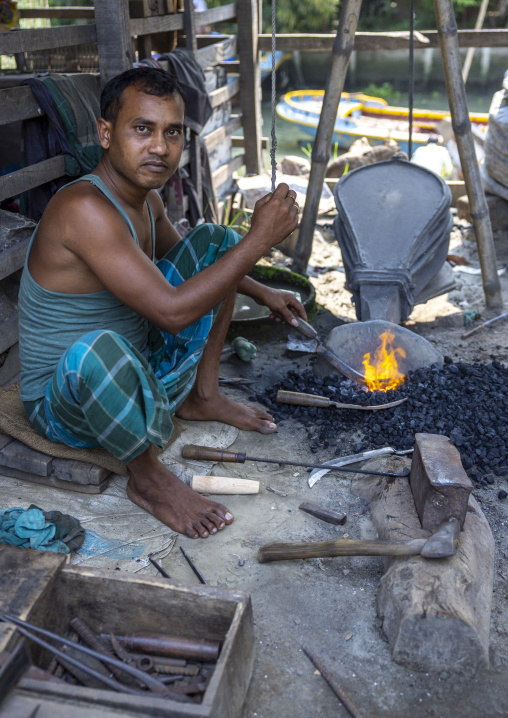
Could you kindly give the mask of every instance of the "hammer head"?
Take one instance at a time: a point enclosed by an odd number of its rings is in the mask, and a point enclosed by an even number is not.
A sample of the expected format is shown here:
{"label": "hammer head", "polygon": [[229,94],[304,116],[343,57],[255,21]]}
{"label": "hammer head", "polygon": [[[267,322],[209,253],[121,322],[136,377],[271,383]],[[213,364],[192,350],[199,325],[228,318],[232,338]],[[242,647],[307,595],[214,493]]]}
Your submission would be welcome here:
{"label": "hammer head", "polygon": [[443,523],[440,527],[426,542],[421,551],[421,556],[428,558],[444,558],[454,556],[458,543],[457,539],[460,531],[460,523],[456,518],[452,517]]}

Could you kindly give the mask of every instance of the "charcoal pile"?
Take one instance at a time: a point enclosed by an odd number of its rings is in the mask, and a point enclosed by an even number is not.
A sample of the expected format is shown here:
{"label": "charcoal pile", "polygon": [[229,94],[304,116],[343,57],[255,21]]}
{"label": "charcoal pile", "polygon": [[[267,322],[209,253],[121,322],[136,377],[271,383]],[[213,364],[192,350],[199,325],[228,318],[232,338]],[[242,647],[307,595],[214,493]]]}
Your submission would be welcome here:
{"label": "charcoal pile", "polygon": [[[338,375],[329,375],[322,379],[308,371],[302,374],[292,371],[280,382],[255,398],[265,404],[278,422],[290,417],[300,420],[307,427],[310,450],[314,453],[335,448],[335,454],[355,452],[387,445],[400,449],[413,448],[415,432],[447,435],[460,452],[463,465],[472,480],[481,485],[493,484],[496,476],[508,476],[508,368],[495,361],[490,365],[455,363],[447,357],[443,366],[433,365],[410,373],[399,389],[386,392],[364,392],[348,379]],[[407,401],[395,408],[371,413],[337,409],[294,406],[276,403],[276,394],[279,389],[323,395],[335,401],[365,405],[381,404],[407,397]],[[345,436],[347,432],[363,433],[362,443],[356,443],[345,451]]]}

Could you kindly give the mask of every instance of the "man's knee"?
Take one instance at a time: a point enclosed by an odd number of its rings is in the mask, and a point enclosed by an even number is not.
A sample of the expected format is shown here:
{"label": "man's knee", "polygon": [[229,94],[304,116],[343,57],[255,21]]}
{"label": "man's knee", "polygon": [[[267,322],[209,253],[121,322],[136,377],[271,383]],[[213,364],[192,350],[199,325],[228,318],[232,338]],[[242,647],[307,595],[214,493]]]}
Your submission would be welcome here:
{"label": "man's knee", "polygon": [[88,386],[104,381],[109,375],[112,379],[119,370],[129,364],[135,365],[137,370],[139,369],[139,361],[133,353],[129,342],[122,336],[112,330],[95,330],[85,334],[73,343],[64,354],[57,368],[57,383],[61,388],[64,382],[68,384],[74,394],[79,394],[83,382]]}

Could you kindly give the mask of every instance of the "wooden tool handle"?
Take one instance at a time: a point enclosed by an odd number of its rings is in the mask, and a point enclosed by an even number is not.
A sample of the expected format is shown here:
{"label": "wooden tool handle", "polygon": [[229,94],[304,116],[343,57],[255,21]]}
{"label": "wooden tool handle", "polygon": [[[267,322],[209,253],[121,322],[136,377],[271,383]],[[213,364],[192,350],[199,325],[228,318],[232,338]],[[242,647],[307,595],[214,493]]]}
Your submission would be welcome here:
{"label": "wooden tool handle", "polygon": [[[307,322],[300,317],[294,314],[294,318],[297,320],[298,324],[297,326],[289,325],[293,328],[308,339],[317,339],[318,337],[317,331]],[[275,315],[284,321],[286,321],[284,317],[278,312],[274,312]]]}
{"label": "wooden tool handle", "polygon": [[322,407],[327,407],[331,404],[330,399],[317,395],[282,390],[278,390],[276,399],[280,403],[303,406]]}
{"label": "wooden tool handle", "polygon": [[182,458],[200,461],[235,462],[240,463],[244,463],[246,459],[246,454],[241,452],[236,452],[223,450],[210,447],[206,447],[197,445],[185,445],[182,449]]}
{"label": "wooden tool handle", "polygon": [[347,519],[347,515],[341,512],[339,512],[308,502],[304,502],[299,507],[299,509],[328,523],[336,525],[344,525]]}
{"label": "wooden tool handle", "polygon": [[200,475],[193,475],[191,482],[191,488],[199,493],[214,494],[255,494],[259,493],[259,481],[242,479],[235,477],[208,476]]}
{"label": "wooden tool handle", "polygon": [[418,555],[428,539],[419,539],[404,541],[385,541],[338,539],[339,540],[309,543],[280,543],[262,546],[258,552],[258,559],[260,563],[282,560],[344,556],[377,555],[405,556],[410,555]]}

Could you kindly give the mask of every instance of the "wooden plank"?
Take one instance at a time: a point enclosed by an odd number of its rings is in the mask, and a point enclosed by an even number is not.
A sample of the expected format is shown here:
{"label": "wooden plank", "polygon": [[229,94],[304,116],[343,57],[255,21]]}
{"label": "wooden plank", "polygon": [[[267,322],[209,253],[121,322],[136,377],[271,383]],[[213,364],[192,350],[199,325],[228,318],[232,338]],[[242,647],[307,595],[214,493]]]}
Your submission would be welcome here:
{"label": "wooden plank", "polygon": [[[277,50],[290,52],[297,48],[300,51],[331,51],[335,37],[335,34],[276,34]],[[409,49],[409,37],[407,32],[378,33],[356,32],[354,50],[362,51]],[[505,48],[508,44],[508,30],[503,29],[495,30],[458,30],[459,44],[461,48],[476,47],[500,47]],[[415,38],[414,49],[440,48],[439,39],[437,31],[421,31],[421,33],[428,41],[427,43],[421,42]],[[271,51],[271,35],[263,34],[259,36],[259,51]]]}
{"label": "wooden plank", "polygon": [[[244,148],[244,136],[232,136],[232,147],[239,148]],[[269,145],[269,137],[261,137],[261,143],[262,149],[267,149]]]}
{"label": "wooden plank", "polygon": [[225,60],[237,54],[237,39],[234,35],[227,39],[197,50],[196,57],[197,61],[201,68],[205,68],[215,66],[222,63]]}
{"label": "wooden plank", "polygon": [[235,60],[221,63],[220,66],[223,69],[228,73],[239,73],[240,63],[239,61]]}
{"label": "wooden plank", "polygon": [[231,99],[234,96],[240,91],[240,78],[238,77],[225,85],[209,93],[209,97],[212,108],[215,108]]}
{"label": "wooden plank", "polygon": [[0,353],[5,351],[15,344],[18,340],[19,335],[18,326],[18,313],[16,309],[11,316],[0,324]]}
{"label": "wooden plank", "polygon": [[240,99],[242,111],[245,142],[245,161],[247,173],[260,174],[262,170],[261,138],[262,130],[261,101],[261,82],[258,46],[258,14],[255,0],[238,0],[238,53],[240,60],[240,72],[241,88]]}
{"label": "wooden plank", "polygon": [[97,33],[98,52],[102,87],[110,79],[132,67],[133,57],[128,6],[128,0],[95,0],[94,4]]}
{"label": "wooden plank", "polygon": [[44,115],[45,114],[40,107],[29,86],[19,86],[0,90],[0,125],[4,125],[10,123]]}
{"label": "wooden plank", "polygon": [[236,18],[237,14],[236,3],[233,3],[208,9],[207,10],[195,13],[195,21],[197,26],[199,27],[229,20]]}
{"label": "wooden plank", "polygon": [[65,174],[65,163],[64,156],[61,155],[4,175],[0,177],[0,201],[10,197],[16,197],[23,192],[38,186],[54,179],[61,177]]}
{"label": "wooden plank", "polygon": [[57,458],[53,458],[51,476],[56,479],[63,481],[81,485],[99,485],[112,473],[107,469],[101,466],[87,462],[76,460]]}
{"label": "wooden plank", "polygon": [[102,493],[107,487],[109,483],[109,476],[98,484],[80,484],[62,480],[57,478],[52,475],[48,476],[42,476],[11,467],[4,466],[0,464],[0,476],[6,476],[41,485],[75,492],[95,494]]}
{"label": "wooden plank", "polygon": [[[2,578],[2,590],[0,594],[0,609],[2,613],[13,614],[24,620],[29,620],[33,609],[48,589],[57,574],[67,561],[67,555],[51,552],[44,552],[3,545],[0,548],[0,574]],[[0,652],[8,648],[8,642],[14,630],[13,625],[2,624],[0,628]]]}
{"label": "wooden plank", "polygon": [[183,30],[184,26],[184,20],[183,13],[163,16],[155,16],[144,18],[130,19],[130,33],[134,36],[139,36],[158,33],[168,31],[172,31]]}
{"label": "wooden plank", "polygon": [[3,467],[8,467],[46,477],[50,475],[53,457],[35,450],[16,440],[4,447],[0,452],[0,473]]}
{"label": "wooden plank", "polygon": [[245,164],[245,155],[239,155],[229,162],[221,166],[211,174],[215,189],[219,187],[229,179],[235,171]]}
{"label": "wooden plank", "polygon": [[13,54],[23,52],[49,49],[95,43],[97,39],[96,24],[90,25],[80,25],[30,29],[9,32],[0,34],[0,55]]}
{"label": "wooden plank", "polygon": [[0,253],[0,281],[14,272],[22,268],[24,264],[27,250],[30,241],[30,236]]}
{"label": "wooden plank", "polygon": [[242,120],[241,115],[232,116],[230,121],[226,125],[222,126],[202,137],[208,151],[209,150],[216,146],[229,137],[231,137],[232,133],[242,127]]}
{"label": "wooden plank", "polygon": [[23,19],[30,18],[59,19],[94,19],[94,11],[92,7],[69,6],[67,7],[36,8],[18,8],[19,17]]}
{"label": "wooden plank", "polygon": [[6,446],[14,441],[14,440],[11,436],[4,434],[0,433],[0,450],[4,448]]}

